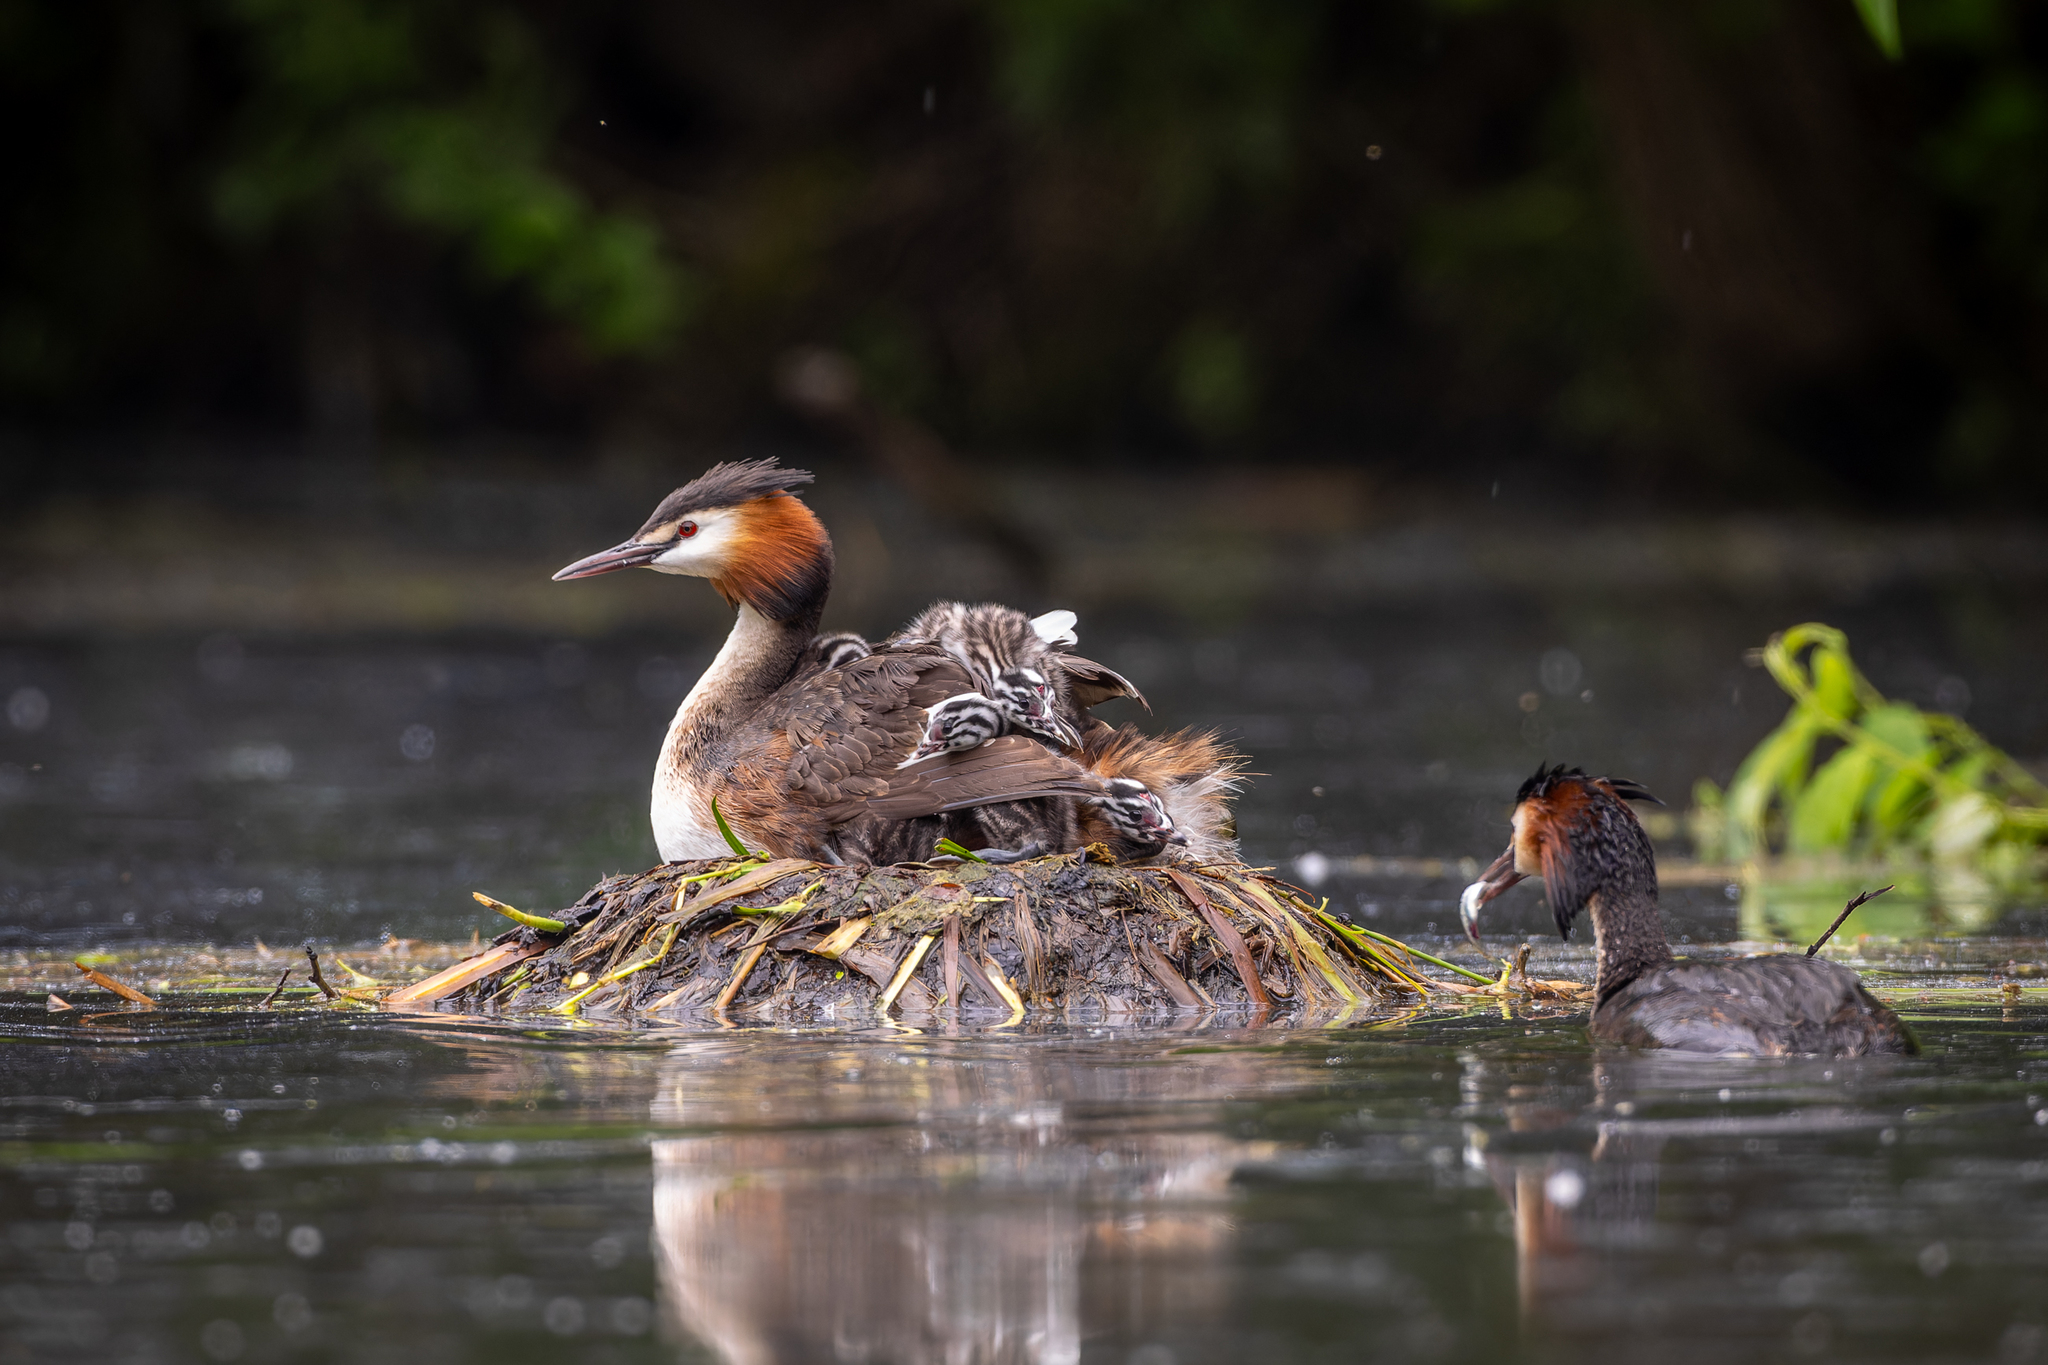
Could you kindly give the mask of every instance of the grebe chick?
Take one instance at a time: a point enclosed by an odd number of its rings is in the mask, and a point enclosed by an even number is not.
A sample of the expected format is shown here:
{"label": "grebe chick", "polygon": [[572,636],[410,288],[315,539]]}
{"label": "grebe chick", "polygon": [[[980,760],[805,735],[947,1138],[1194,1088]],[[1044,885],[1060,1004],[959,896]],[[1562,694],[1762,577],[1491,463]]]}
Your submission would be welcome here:
{"label": "grebe chick", "polygon": [[872,646],[864,637],[852,632],[834,632],[816,635],[807,647],[800,668],[813,667],[818,671],[834,669],[870,656],[874,651]]}
{"label": "grebe chick", "polygon": [[[1242,785],[1243,759],[1211,732],[1191,730],[1160,736],[1147,735],[1131,725],[1113,726],[1092,717],[1084,729],[1079,762],[1124,800],[1085,797],[1074,800],[1082,843],[1105,842],[1121,859],[1140,859],[1161,854],[1169,844],[1184,847],[1186,856],[1201,864],[1234,860],[1238,853],[1234,817],[1228,803]],[[1158,803],[1150,819],[1141,798],[1119,783],[1132,783]]]}
{"label": "grebe chick", "polygon": [[1011,720],[1006,710],[980,692],[967,692],[943,700],[928,708],[926,725],[917,746],[899,766],[906,767],[933,755],[970,750],[1011,731]]}
{"label": "grebe chick", "polygon": [[1518,791],[1511,844],[1461,900],[1461,917],[1475,942],[1478,909],[1526,876],[1542,876],[1560,935],[1568,939],[1575,915],[1585,908],[1593,920],[1597,957],[1594,1010],[1588,1029],[1595,1040],[1627,1046],[1722,1054],[1851,1056],[1918,1051],[1911,1035],[1895,1013],[1871,996],[1850,969],[1817,957],[1778,955],[1723,961],[1681,961],[1673,958],[1660,918],[1654,852],[1627,800],[1655,800],[1640,785],[1623,779],[1595,778],[1561,766],[1539,770]]}
{"label": "grebe chick", "polygon": [[1171,845],[1186,846],[1189,837],[1176,829],[1162,799],[1143,783],[1130,778],[1118,777],[1106,781],[1106,794],[1099,798],[1079,798],[1092,807],[1123,847],[1117,850],[1121,856],[1140,858],[1155,856]]}
{"label": "grebe chick", "polygon": [[563,568],[556,580],[580,579],[632,567],[706,578],[736,611],[736,623],[723,648],[679,707],[664,741],[653,784],[650,818],[664,860],[718,858],[730,852],[712,817],[712,801],[748,846],[828,862],[928,855],[949,814],[993,803],[1103,794],[1103,782],[1033,740],[1015,735],[899,768],[924,728],[926,708],[977,686],[966,667],[935,645],[894,645],[821,671],[803,670],[831,585],[834,558],[826,530],[792,490],[813,481],[809,473],[760,460],[720,465],[668,496],[631,540]]}
{"label": "grebe chick", "polygon": [[[1067,750],[1080,747],[1079,728],[1087,707],[1120,694],[1144,700],[1128,681],[1100,664],[1065,654],[1060,647],[1078,642],[1073,630],[1077,618],[1071,611],[1057,610],[1032,618],[1004,605],[940,602],[922,612],[893,637],[891,643],[936,645],[968,668],[979,684],[976,690],[1008,718],[1010,732],[1025,733]],[[1074,696],[1077,677],[1092,700],[1083,703]],[[927,733],[928,745],[945,737]]]}

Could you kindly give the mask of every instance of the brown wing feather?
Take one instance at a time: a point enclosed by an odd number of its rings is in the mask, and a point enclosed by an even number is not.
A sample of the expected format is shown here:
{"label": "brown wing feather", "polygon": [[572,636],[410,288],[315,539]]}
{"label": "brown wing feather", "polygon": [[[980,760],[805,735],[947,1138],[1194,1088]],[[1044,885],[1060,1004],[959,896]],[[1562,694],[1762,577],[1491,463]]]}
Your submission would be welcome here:
{"label": "brown wing feather", "polygon": [[825,806],[848,798],[880,795],[897,763],[913,751],[925,722],[925,706],[972,687],[963,668],[949,657],[934,651],[927,653],[881,652],[791,686],[779,707],[771,703],[763,712],[780,717],[779,729],[789,737],[790,751],[785,790]]}
{"label": "brown wing feather", "polygon": [[988,804],[1050,796],[1100,796],[1103,785],[1075,764],[1032,739],[1015,735],[999,737],[969,751],[935,756],[895,772],[884,793],[844,805],[844,819],[863,812],[892,820],[951,812]]}
{"label": "brown wing feather", "polygon": [[1149,712],[1152,708],[1138,688],[1122,675],[1102,664],[1079,656],[1063,654],[1058,659],[1068,677],[1073,701],[1084,711],[1118,697],[1128,697],[1136,701]]}

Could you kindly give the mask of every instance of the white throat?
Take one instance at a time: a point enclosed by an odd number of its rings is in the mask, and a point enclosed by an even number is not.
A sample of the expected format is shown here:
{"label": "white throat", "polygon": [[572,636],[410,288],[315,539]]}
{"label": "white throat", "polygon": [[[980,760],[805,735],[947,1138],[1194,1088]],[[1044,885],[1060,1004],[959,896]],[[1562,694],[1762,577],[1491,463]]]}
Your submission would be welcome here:
{"label": "white throat", "polygon": [[732,852],[718,831],[711,812],[709,795],[699,787],[705,747],[748,717],[731,709],[752,664],[777,646],[782,627],[743,603],[738,609],[736,622],[721,650],[680,705],[667,731],[653,780],[650,816],[657,847],[664,861],[721,858]]}

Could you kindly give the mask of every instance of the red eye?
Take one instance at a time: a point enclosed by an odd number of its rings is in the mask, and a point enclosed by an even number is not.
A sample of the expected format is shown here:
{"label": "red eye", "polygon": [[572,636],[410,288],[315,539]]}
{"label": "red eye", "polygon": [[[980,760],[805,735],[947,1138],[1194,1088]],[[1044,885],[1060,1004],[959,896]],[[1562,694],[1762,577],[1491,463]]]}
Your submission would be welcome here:
{"label": "red eye", "polygon": [[692,521],[685,521],[680,523],[677,528],[677,538],[689,538],[697,534],[698,526]]}

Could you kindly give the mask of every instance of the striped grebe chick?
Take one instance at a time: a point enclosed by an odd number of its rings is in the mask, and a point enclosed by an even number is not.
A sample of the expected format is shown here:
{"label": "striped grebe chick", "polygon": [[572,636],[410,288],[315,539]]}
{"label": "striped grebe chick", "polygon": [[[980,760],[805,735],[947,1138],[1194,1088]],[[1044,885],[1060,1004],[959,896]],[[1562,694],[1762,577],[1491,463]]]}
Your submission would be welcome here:
{"label": "striped grebe chick", "polygon": [[1476,915],[1482,906],[1525,877],[1543,877],[1559,934],[1568,939],[1576,915],[1586,909],[1593,922],[1597,956],[1595,1004],[1588,1031],[1598,1041],[1626,1046],[1721,1054],[1854,1056],[1918,1051],[1899,1016],[1868,993],[1854,971],[1816,956],[1772,955],[1725,961],[1675,960],[1661,922],[1654,852],[1628,801],[1656,799],[1634,781],[1591,776],[1561,766],[1539,770],[1518,791],[1510,846],[1464,894],[1460,916],[1476,942]]}
{"label": "striped grebe chick", "polygon": [[1130,725],[1113,726],[1092,718],[1083,730],[1079,762],[1111,789],[1101,796],[1075,798],[1081,841],[1106,843],[1122,860],[1142,859],[1164,853],[1170,845],[1184,848],[1185,856],[1200,864],[1234,860],[1238,855],[1234,816],[1228,803],[1243,784],[1243,759],[1212,732],[1191,730],[1161,736],[1147,735]]}
{"label": "striped grebe chick", "polygon": [[993,803],[1104,794],[1103,782],[1034,740],[1012,735],[901,767],[925,728],[927,706],[975,689],[978,681],[960,661],[936,645],[903,642],[821,670],[805,667],[832,582],[834,561],[827,531],[792,490],[813,481],[808,472],[779,468],[773,459],[721,464],[665,498],[632,539],[561,569],[557,580],[579,579],[633,567],[707,579],[735,610],[735,624],[722,649],[678,709],[663,744],[653,783],[650,819],[665,860],[718,858],[730,852],[712,816],[712,801],[749,847],[827,862],[927,856],[951,814]]}
{"label": "striped grebe chick", "polygon": [[817,635],[808,645],[800,667],[812,667],[819,671],[838,668],[870,656],[874,651],[872,646],[865,638],[854,632],[833,632]]}
{"label": "striped grebe chick", "polygon": [[[1028,734],[1065,750],[1080,747],[1079,729],[1088,708],[1119,694],[1144,701],[1137,689],[1110,668],[1065,652],[1062,647],[1076,643],[1074,612],[1059,609],[1031,619],[1018,610],[999,605],[941,602],[927,608],[892,637],[892,643],[927,643],[937,646],[966,666],[977,681],[976,693],[994,705],[1008,720],[1008,732]],[[927,743],[942,740],[942,735],[928,734]],[[1077,681],[1088,701],[1076,696]]]}

